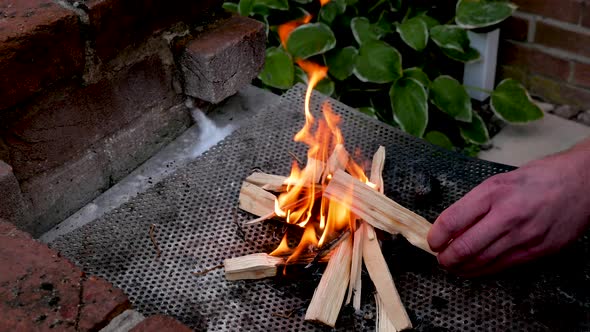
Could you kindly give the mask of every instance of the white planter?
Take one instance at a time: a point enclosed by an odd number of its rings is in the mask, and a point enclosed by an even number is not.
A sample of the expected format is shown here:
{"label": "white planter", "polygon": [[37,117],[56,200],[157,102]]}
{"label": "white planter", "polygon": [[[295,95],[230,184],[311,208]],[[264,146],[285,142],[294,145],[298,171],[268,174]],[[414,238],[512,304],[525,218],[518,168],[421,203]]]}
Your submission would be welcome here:
{"label": "white planter", "polygon": [[482,101],[489,97],[488,93],[478,90],[468,88],[473,87],[486,90],[493,90],[495,81],[498,49],[500,30],[497,29],[487,33],[475,33],[468,30],[468,35],[471,43],[471,47],[479,51],[481,58],[477,61],[465,64],[463,83],[467,88],[469,95],[474,99]]}

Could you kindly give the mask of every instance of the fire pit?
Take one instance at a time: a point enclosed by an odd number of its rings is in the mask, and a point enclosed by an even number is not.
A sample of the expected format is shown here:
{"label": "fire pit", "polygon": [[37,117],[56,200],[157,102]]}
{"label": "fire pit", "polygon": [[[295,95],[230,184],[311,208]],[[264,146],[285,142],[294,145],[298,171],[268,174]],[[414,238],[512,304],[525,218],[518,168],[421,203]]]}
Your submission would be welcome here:
{"label": "fire pit", "polygon": [[[299,84],[283,96],[281,103],[266,110],[184,169],[102,218],[56,240],[52,246],[90,272],[103,277],[125,290],[136,308],[144,314],[163,313],[173,316],[197,330],[218,331],[318,331],[330,329],[303,321],[305,311],[321,276],[321,267],[316,265],[292,274],[269,279],[237,282],[226,281],[221,265],[224,259],[259,252],[271,252],[281,241],[281,224],[267,223],[242,227],[253,216],[238,209],[238,197],[242,181],[256,169],[272,174],[289,174],[293,154],[304,159],[308,147],[291,139],[305,121],[302,109],[305,87]],[[383,251],[401,297],[416,330],[449,330],[474,331],[507,330],[534,331],[552,329],[588,329],[590,296],[590,256],[587,237],[556,259],[494,278],[471,281],[454,277],[441,270],[432,256],[413,247],[400,237],[383,242]],[[349,152],[359,148],[367,161],[381,144],[387,149],[387,157],[383,175],[386,195],[430,220],[434,220],[441,211],[487,177],[511,169],[506,166],[466,158],[429,145],[332,100],[333,110],[343,118],[341,127]],[[376,309],[370,281],[363,275],[363,313],[359,315],[349,308],[343,308],[336,325],[337,331],[374,330]],[[326,97],[316,94],[312,97],[312,109],[317,113]]]}

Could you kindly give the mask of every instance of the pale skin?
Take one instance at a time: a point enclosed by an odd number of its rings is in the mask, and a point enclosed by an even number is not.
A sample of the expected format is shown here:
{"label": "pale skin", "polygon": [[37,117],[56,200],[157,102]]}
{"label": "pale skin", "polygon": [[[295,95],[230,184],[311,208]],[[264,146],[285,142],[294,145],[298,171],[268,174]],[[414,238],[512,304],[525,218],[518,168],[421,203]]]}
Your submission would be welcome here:
{"label": "pale skin", "polygon": [[438,261],[443,267],[456,274],[468,277],[492,274],[518,264],[524,263],[555,252],[579,238],[590,226],[590,138],[564,152],[531,162],[514,171],[493,176],[482,183],[444,211],[434,223],[428,235],[428,241],[432,250],[438,253]]}

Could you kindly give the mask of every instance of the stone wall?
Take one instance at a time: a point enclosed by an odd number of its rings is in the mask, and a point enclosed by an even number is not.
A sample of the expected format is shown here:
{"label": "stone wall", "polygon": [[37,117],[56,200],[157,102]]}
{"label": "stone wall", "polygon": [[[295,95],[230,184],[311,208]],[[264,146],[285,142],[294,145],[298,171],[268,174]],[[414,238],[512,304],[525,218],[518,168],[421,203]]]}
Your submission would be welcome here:
{"label": "stone wall", "polygon": [[[163,0],[146,1],[126,0],[0,0],[0,142],[0,162],[7,166],[0,167],[0,176],[11,181],[0,181],[0,206],[11,204],[10,214],[0,209],[0,216],[9,219],[23,229],[37,236],[46,231],[113,185],[191,125],[191,118],[183,103],[185,94],[216,103],[231,95],[254,78],[263,65],[266,36],[262,24],[246,18],[232,17],[220,10],[221,0],[189,1],[175,1],[173,5]],[[24,207],[16,214],[14,206]]]}
{"label": "stone wall", "polygon": [[512,77],[524,82],[532,93],[552,103],[573,105],[580,110],[590,110],[590,1],[584,0],[511,0],[520,7],[513,17],[505,23],[502,30],[502,39],[499,52],[499,78]]}

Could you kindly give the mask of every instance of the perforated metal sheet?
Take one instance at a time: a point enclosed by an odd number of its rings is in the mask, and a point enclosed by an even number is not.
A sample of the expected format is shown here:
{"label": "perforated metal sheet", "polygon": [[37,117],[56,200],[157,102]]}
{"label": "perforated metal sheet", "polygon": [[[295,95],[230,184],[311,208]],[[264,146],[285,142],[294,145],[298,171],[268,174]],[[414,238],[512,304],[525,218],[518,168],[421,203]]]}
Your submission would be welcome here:
{"label": "perforated metal sheet", "polygon": [[[223,331],[318,331],[327,329],[304,321],[305,309],[321,275],[321,267],[314,267],[283,278],[252,281],[226,282],[222,269],[215,269],[200,277],[190,273],[218,266],[226,258],[257,252],[268,252],[279,242],[281,227],[271,223],[241,228],[237,225],[253,217],[236,209],[241,181],[255,168],[276,174],[287,174],[292,160],[288,150],[304,158],[306,147],[292,142],[292,137],[303,123],[303,86],[299,85],[284,95],[280,104],[265,111],[185,168],[109,214],[55,241],[52,246],[90,273],[104,277],[126,292],[137,309],[144,314],[164,313],[175,317],[196,330]],[[590,330],[590,258],[587,236],[567,252],[554,259],[488,279],[466,280],[451,276],[438,267],[434,258],[411,246],[403,239],[385,240],[383,249],[403,301],[417,331],[491,331]],[[360,148],[367,161],[380,144],[387,148],[387,158],[384,176],[387,195],[432,220],[445,208],[487,177],[510,169],[504,166],[467,158],[441,150],[367,117],[333,100],[334,110],[343,116],[342,129],[350,151]],[[362,314],[354,314],[350,307],[343,310],[337,324],[338,331],[374,330],[375,310],[371,284],[367,275],[363,275],[364,304]],[[149,237],[150,224],[157,225],[155,236],[162,252],[159,259]],[[314,94],[313,106],[317,111],[324,96]]]}

